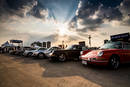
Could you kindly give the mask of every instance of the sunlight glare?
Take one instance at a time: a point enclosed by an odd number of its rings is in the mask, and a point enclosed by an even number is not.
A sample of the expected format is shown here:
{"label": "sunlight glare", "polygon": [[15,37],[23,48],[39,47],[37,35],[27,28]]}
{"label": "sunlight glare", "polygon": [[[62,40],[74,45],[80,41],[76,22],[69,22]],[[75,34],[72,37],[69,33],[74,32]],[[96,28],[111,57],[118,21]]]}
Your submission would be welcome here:
{"label": "sunlight glare", "polygon": [[60,23],[59,25],[58,23],[58,29],[59,35],[64,36],[64,35],[68,35],[69,33],[68,26],[69,25]]}

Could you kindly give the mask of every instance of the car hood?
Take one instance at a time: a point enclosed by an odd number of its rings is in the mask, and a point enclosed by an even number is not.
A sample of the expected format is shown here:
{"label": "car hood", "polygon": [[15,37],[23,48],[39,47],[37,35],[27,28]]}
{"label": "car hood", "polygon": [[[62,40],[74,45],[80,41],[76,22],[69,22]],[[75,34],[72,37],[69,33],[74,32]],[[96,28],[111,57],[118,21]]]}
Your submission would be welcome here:
{"label": "car hood", "polygon": [[106,52],[107,53],[108,52],[120,50],[121,49],[101,49],[97,50],[93,50],[87,53],[88,54],[80,55],[85,58],[89,57],[90,58],[94,58],[98,56],[99,52]]}
{"label": "car hood", "polygon": [[91,51],[86,54],[87,56],[88,57],[93,56],[97,56],[99,52],[104,51],[102,50],[93,50]]}

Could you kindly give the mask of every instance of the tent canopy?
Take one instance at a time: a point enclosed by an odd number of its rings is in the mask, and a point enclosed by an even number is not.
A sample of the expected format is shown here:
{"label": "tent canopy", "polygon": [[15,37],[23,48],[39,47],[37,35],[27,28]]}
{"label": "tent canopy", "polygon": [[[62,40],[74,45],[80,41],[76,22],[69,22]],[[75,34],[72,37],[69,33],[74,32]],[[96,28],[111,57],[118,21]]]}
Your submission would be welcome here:
{"label": "tent canopy", "polygon": [[10,43],[23,43],[23,41],[21,40],[10,40]]}

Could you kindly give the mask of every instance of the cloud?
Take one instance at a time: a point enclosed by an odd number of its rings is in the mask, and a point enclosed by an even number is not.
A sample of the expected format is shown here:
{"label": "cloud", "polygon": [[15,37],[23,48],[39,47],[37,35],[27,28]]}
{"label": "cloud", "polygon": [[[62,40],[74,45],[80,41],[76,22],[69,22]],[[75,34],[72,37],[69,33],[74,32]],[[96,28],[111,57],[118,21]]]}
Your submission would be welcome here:
{"label": "cloud", "polygon": [[123,15],[119,8],[121,3],[124,1],[122,0],[80,0],[79,7],[77,10],[76,15],[76,20],[72,20],[70,23],[70,24],[72,28],[76,26],[77,31],[82,31],[84,32],[88,30],[88,29],[91,30],[96,30],[96,28],[101,27],[99,26],[105,22],[103,21],[112,21],[114,20],[121,21],[123,17]]}
{"label": "cloud", "polygon": [[[130,0],[0,0],[0,32],[0,38],[3,42],[3,40],[16,39],[14,38],[19,39],[19,38],[25,41],[25,44],[29,44],[34,41],[40,41],[49,40],[53,42],[54,43],[59,43],[63,41],[61,40],[65,40],[67,43],[76,42],[83,40],[87,41],[88,39],[88,35],[92,34],[92,37],[97,38],[103,37],[103,39],[111,33],[113,34],[116,32],[123,31],[123,27],[125,31],[129,31],[130,20],[130,16],[127,14],[130,14]],[[60,32],[58,30],[59,27],[55,26],[58,24],[63,23],[63,25],[66,23],[70,22],[69,25],[69,29],[64,30],[60,31],[66,35],[60,36]],[[96,35],[92,33],[91,33],[89,32],[94,32],[99,33]],[[115,28],[116,31],[114,33],[112,32]],[[111,32],[109,33],[103,33],[105,32]],[[65,33],[62,31],[67,31]],[[96,44],[96,38],[95,40],[94,38],[95,42]],[[62,29],[62,27],[59,28]]]}
{"label": "cloud", "polygon": [[[10,0],[0,0],[0,14],[1,12],[0,16],[1,20],[4,20],[4,18],[8,19],[10,17],[15,15],[21,17],[29,16],[33,16],[35,17],[44,19],[46,16],[48,12],[47,11],[47,10],[44,5],[46,4],[40,4],[42,3],[38,2],[42,0],[13,0],[14,1]],[[46,1],[47,0],[43,0],[42,1]]]}
{"label": "cloud", "polygon": [[122,24],[128,26],[130,25],[130,0],[125,0],[121,3],[120,10],[123,14],[124,18],[123,19]]}

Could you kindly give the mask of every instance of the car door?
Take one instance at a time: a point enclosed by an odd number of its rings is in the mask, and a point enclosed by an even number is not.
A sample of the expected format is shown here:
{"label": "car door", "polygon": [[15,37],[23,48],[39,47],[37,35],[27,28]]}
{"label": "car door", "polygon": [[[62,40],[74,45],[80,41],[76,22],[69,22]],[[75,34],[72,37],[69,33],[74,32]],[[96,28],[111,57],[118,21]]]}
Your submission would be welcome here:
{"label": "car door", "polygon": [[124,50],[125,54],[124,54],[126,58],[126,60],[124,61],[129,62],[130,62],[130,43],[124,43]]}
{"label": "car door", "polygon": [[80,52],[82,49],[82,48],[80,45],[76,45],[74,48],[73,53],[72,51],[73,57],[74,58],[79,58],[80,54]]}

